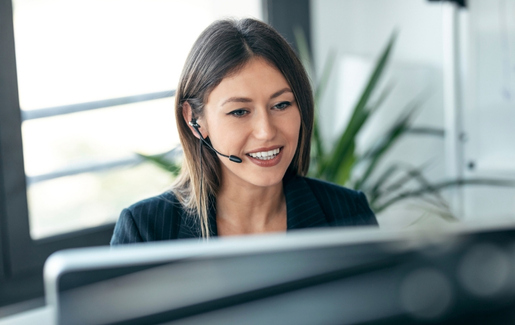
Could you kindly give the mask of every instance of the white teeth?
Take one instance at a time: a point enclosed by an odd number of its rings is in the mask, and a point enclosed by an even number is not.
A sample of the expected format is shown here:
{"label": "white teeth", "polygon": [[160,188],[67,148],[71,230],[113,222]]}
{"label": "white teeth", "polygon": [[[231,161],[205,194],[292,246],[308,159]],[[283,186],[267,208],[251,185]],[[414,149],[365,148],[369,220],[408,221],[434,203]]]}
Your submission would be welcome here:
{"label": "white teeth", "polygon": [[280,149],[278,148],[273,150],[263,152],[249,153],[248,155],[254,158],[256,158],[262,160],[269,160],[275,158],[280,151]]}

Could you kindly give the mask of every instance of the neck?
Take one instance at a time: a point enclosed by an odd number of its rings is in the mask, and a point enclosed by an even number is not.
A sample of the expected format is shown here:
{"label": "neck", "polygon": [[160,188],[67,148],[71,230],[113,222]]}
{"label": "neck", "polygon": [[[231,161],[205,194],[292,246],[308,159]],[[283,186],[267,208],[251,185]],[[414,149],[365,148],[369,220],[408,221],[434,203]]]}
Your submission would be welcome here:
{"label": "neck", "polygon": [[280,183],[269,187],[239,186],[235,184],[222,185],[217,196],[217,223],[219,235],[243,234],[269,232],[274,231],[286,231],[286,203],[283,191],[282,181]]}

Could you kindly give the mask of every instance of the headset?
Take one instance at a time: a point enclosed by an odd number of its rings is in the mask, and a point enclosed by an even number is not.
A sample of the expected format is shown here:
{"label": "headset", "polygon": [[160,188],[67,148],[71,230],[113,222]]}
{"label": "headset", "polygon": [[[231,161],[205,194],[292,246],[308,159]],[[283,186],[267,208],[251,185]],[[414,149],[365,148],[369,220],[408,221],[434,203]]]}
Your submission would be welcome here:
{"label": "headset", "polygon": [[237,163],[242,163],[242,159],[236,156],[232,155],[226,155],[221,153],[215,149],[214,149],[210,143],[206,141],[199,130],[201,126],[197,123],[196,119],[192,119],[189,123],[189,125],[193,127],[199,136],[200,138],[201,144],[201,146],[203,142],[206,146],[219,155],[227,158],[231,161]]}
{"label": "headset", "polygon": [[[232,155],[229,156],[221,153],[214,149],[210,143],[204,139],[204,138],[199,130],[201,126],[197,123],[196,119],[192,119],[188,124],[192,127],[193,127],[199,136],[200,141],[199,150],[200,164],[201,174],[200,189],[200,193],[202,193],[203,183],[202,178],[203,180],[203,173],[202,152],[202,145],[203,143],[210,149],[219,155],[227,158],[231,161],[237,163],[242,163],[242,159],[236,156]],[[201,205],[201,203],[199,200],[199,205]],[[202,197],[201,195],[200,198]]]}

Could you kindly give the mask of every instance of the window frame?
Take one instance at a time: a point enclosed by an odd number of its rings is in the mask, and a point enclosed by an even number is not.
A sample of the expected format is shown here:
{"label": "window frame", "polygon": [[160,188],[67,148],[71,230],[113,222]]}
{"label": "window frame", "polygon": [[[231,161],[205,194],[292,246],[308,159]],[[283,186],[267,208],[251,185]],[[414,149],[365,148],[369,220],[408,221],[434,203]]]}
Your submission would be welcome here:
{"label": "window frame", "polygon": [[294,29],[299,26],[304,31],[308,47],[311,52],[311,9],[310,0],[262,0],[263,12],[264,20],[273,27],[296,49],[298,49],[297,43],[295,38]]}
{"label": "window frame", "polygon": [[43,282],[42,271],[45,260],[52,253],[58,250],[75,247],[103,245],[108,245],[114,228],[114,224],[69,233],[39,240],[33,240],[30,235],[29,215],[26,190],[27,186],[24,168],[21,123],[21,111],[19,103],[14,39],[13,8],[11,0],[0,0],[0,58],[0,124],[0,232],[1,236],[0,247],[2,254],[0,261],[0,288],[0,306],[28,299],[43,296]]}

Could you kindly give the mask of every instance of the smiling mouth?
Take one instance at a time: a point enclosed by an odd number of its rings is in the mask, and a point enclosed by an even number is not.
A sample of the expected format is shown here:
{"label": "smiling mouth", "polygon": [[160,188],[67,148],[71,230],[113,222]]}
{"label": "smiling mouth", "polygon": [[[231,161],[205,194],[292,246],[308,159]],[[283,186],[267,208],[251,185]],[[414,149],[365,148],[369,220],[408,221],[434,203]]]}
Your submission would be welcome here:
{"label": "smiling mouth", "polygon": [[260,152],[248,153],[247,155],[253,158],[261,160],[270,160],[275,158],[279,153],[282,148],[281,146],[281,148],[273,149],[274,150]]}

